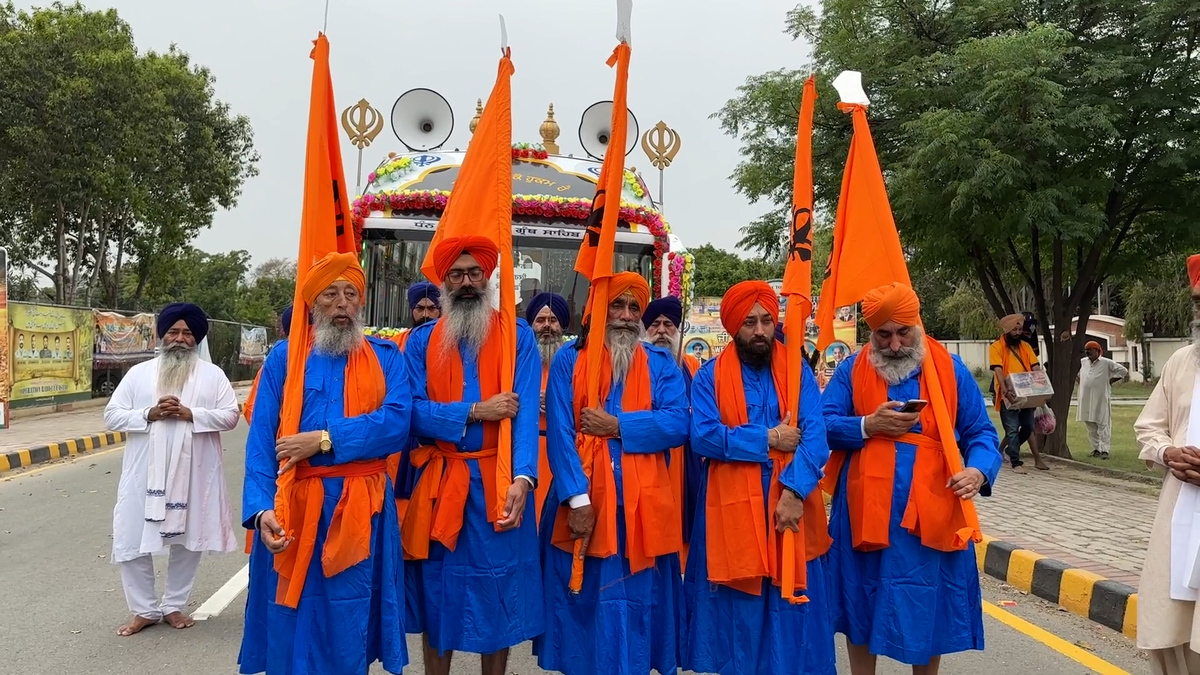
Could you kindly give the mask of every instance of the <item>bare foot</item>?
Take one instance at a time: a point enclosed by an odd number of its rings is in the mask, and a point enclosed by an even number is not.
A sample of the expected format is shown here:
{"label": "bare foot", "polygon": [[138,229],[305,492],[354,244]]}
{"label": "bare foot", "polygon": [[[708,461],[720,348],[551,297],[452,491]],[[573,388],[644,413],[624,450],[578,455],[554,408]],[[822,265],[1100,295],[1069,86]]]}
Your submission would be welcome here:
{"label": "bare foot", "polygon": [[195,622],[192,618],[179,611],[175,611],[168,614],[164,615],[163,620],[175,629],[185,629],[193,626]]}
{"label": "bare foot", "polygon": [[1025,474],[1028,472],[1027,471],[1023,465],[1018,465],[1020,466],[1013,467],[1013,471],[1018,474]]}
{"label": "bare foot", "polygon": [[157,624],[160,621],[139,616],[134,616],[129,622],[118,628],[117,635],[123,637],[131,636],[150,626]]}
{"label": "bare foot", "polygon": [[1043,462],[1042,462],[1035,463],[1035,468],[1039,470],[1048,471],[1050,467]]}

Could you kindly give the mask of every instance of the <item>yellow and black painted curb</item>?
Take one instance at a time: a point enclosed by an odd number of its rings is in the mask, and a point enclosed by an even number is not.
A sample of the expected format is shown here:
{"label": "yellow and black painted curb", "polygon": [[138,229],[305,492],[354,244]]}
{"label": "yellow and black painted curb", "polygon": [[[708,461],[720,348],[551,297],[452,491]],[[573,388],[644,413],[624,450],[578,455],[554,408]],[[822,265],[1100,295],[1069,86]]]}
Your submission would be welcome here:
{"label": "yellow and black painted curb", "polygon": [[1118,631],[1132,639],[1137,637],[1137,590],[1125,584],[1113,581],[1089,571],[1072,567],[1067,564],[986,536],[983,541],[975,546],[979,568],[984,572],[1018,589],[1054,603],[1073,613]]}
{"label": "yellow and black painted curb", "polygon": [[125,432],[104,432],[97,434],[18,450],[0,454],[0,474],[13,470],[79,454],[85,452],[123,443],[126,439]]}

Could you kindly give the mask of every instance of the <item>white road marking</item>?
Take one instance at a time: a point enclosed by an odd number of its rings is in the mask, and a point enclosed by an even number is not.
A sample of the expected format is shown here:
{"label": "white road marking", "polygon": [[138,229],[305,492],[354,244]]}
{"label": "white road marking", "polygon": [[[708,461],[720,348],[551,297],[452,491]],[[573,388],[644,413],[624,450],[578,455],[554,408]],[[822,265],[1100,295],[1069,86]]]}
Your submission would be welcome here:
{"label": "white road marking", "polygon": [[200,606],[192,615],[193,620],[201,621],[217,617],[248,586],[249,568],[248,563]]}

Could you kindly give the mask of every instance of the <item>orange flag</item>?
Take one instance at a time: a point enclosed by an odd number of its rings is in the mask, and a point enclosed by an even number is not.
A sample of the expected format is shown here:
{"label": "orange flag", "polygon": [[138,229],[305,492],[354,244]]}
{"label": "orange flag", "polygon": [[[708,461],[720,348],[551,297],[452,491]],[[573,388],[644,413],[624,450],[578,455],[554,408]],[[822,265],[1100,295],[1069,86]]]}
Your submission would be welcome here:
{"label": "orange flag", "polygon": [[[790,401],[799,401],[804,364],[803,349],[807,319],[811,312],[813,218],[812,134],[814,105],[817,96],[814,75],[808,78],[804,86],[799,116],[793,187],[793,213],[790,229],[790,244],[781,293],[787,300],[787,311],[785,317],[785,334],[792,337],[786,341],[787,365],[786,393]],[[793,597],[795,565],[793,561],[795,533],[787,529],[783,536],[783,552],[781,593],[786,601],[798,604],[801,600]],[[799,420],[797,414],[788,422],[795,428]]]}
{"label": "orange flag", "polygon": [[[455,185],[422,264],[422,273],[436,284],[443,281],[434,268],[434,253],[439,243],[447,238],[468,235],[483,236],[495,242],[498,249],[500,327],[503,347],[500,368],[500,391],[511,392],[513,388],[516,356],[516,304],[512,246],[512,157],[511,76],[516,72],[507,48],[500,62],[496,81],[464,157]],[[496,513],[503,513],[507,494],[512,482],[512,420],[504,419],[500,423],[496,461],[497,499]]]}
{"label": "orange flag", "polygon": [[[324,34],[319,34],[310,56],[314,61],[306,151],[303,203],[293,314],[289,334],[289,352],[278,433],[279,437],[294,435],[299,431],[304,391],[305,369],[310,338],[309,309],[306,305],[302,289],[310,267],[330,252],[359,254],[346,208],[347,201],[332,83],[329,67],[329,43]],[[289,529],[290,514],[285,500],[279,497],[288,493],[297,472],[291,470],[277,478],[276,516],[284,531],[293,536]]]}
{"label": "orange flag", "polygon": [[868,126],[865,105],[838,103],[839,109],[852,115],[853,137],[844,173],[835,222],[833,246],[823,284],[816,319],[820,332],[817,347],[822,350],[834,341],[833,321],[836,308],[858,304],[869,290],[896,281],[912,286],[891,210],[881,169]]}
{"label": "orange flag", "polygon": [[[577,257],[575,271],[589,279],[590,287],[584,315],[584,340],[594,348],[588,350],[586,393],[586,407],[604,405],[599,399],[601,366],[606,325],[606,307],[596,305],[607,301],[609,281],[613,275],[613,257],[622,190],[624,183],[624,162],[627,134],[627,86],[631,48],[627,42],[621,41],[606,63],[617,70],[613,99],[610,137],[599,178],[587,229]],[[578,594],[582,586],[583,561],[580,555],[581,543],[577,542],[569,589]]]}

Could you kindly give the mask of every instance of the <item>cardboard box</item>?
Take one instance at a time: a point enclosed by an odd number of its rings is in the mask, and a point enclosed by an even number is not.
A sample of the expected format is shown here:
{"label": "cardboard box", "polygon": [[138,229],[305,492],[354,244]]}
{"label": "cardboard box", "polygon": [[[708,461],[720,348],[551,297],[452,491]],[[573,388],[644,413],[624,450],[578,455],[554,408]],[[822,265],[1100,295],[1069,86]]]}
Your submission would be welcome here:
{"label": "cardboard box", "polygon": [[1025,409],[1036,408],[1048,403],[1053,396],[1054,391],[1047,373],[1043,370],[1029,372],[1013,373],[1006,378],[1006,385],[1016,398],[1015,402],[1011,400],[1006,401],[1008,409]]}

